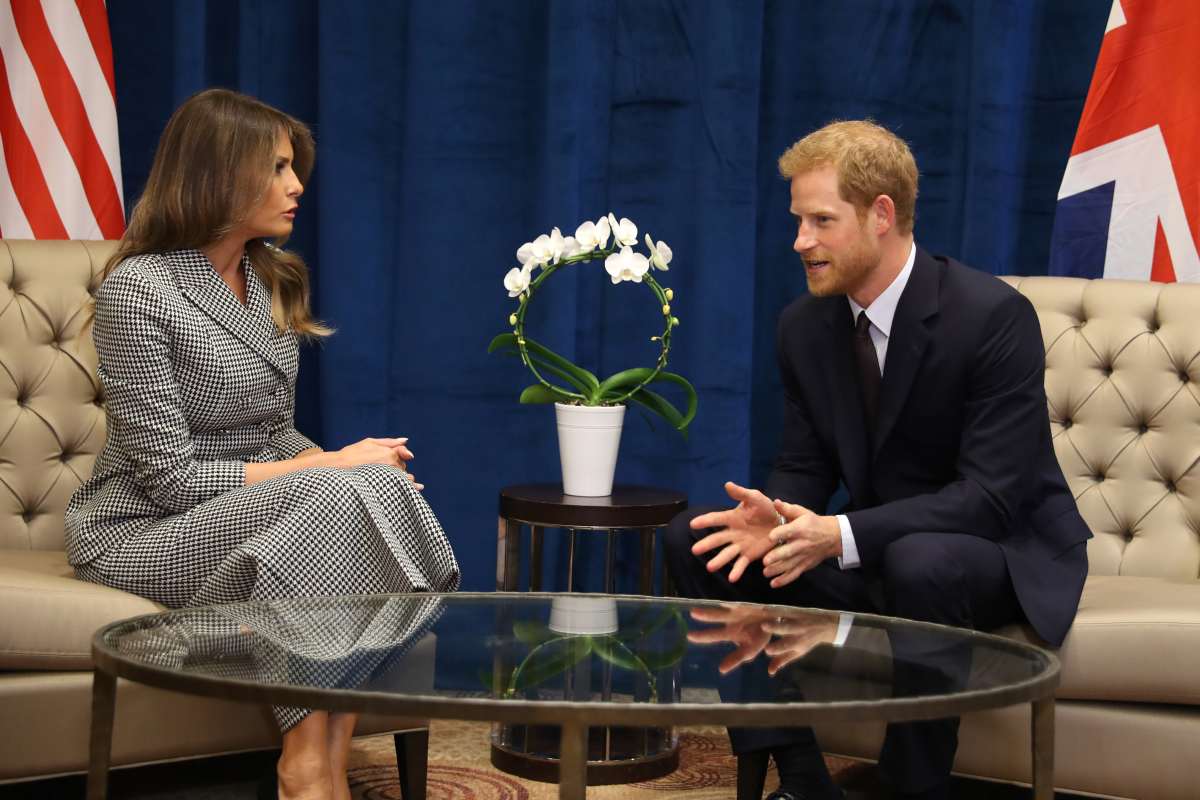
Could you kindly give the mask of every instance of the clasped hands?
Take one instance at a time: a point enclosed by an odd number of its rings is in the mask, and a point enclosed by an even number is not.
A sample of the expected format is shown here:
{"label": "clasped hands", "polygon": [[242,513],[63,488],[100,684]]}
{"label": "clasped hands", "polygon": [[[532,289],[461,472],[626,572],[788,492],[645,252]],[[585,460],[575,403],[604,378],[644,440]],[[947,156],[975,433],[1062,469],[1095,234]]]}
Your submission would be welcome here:
{"label": "clasped hands", "polygon": [[422,490],[424,485],[416,482],[412,474],[407,471],[407,463],[415,456],[407,446],[408,437],[398,438],[367,438],[329,454],[333,458],[335,466],[347,468],[373,463],[394,466],[402,469],[418,490]]}
{"label": "clasped hands", "polygon": [[834,642],[838,628],[837,615],[833,614],[735,604],[691,609],[691,617],[700,622],[716,623],[717,627],[689,631],[688,640],[697,644],[733,643],[734,649],[723,657],[717,668],[724,675],[764,653],[768,656],[767,673],[772,676],[785,667],[809,653],[817,645]]}
{"label": "clasped hands", "polygon": [[724,489],[738,505],[731,509],[697,516],[690,523],[693,530],[715,527],[723,528],[698,540],[691,549],[696,556],[719,550],[707,563],[708,572],[715,572],[732,563],[728,578],[730,582],[738,581],[750,564],[762,560],[764,574],[774,589],[785,586],[822,561],[842,554],[841,535],[836,517],[818,515],[802,506],[768,498],[762,492],[727,482]]}

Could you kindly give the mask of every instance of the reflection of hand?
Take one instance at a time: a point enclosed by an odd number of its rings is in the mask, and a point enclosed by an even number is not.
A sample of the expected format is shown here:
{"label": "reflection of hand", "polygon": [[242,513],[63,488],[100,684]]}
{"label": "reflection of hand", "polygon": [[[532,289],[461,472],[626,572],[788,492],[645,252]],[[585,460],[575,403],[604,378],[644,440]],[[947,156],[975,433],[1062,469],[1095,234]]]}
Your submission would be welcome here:
{"label": "reflection of hand", "polygon": [[832,643],[835,639],[838,626],[836,615],[778,608],[761,608],[739,605],[700,607],[691,610],[692,618],[700,622],[716,623],[719,627],[693,630],[688,633],[688,640],[697,644],[732,643],[736,646],[719,664],[720,674],[725,674],[754,659],[764,651],[770,658],[767,668],[768,674],[773,675],[786,666],[801,658],[821,643]]}
{"label": "reflection of hand", "polygon": [[712,644],[729,641],[735,645],[735,649],[720,661],[719,672],[725,674],[754,659],[759,655],[770,640],[770,635],[764,628],[764,622],[772,617],[765,610],[743,606],[721,606],[717,607],[699,607],[691,610],[692,618],[700,622],[718,623],[719,627],[693,630],[688,633],[688,641],[698,644]]}
{"label": "reflection of hand", "polygon": [[764,630],[777,637],[765,647],[765,651],[770,658],[768,665],[768,674],[774,675],[783,668],[806,655],[816,646],[823,643],[831,643],[835,641],[838,625],[837,620],[828,615],[797,612],[778,617],[763,624]]}
{"label": "reflection of hand", "polygon": [[725,488],[730,497],[739,503],[732,509],[700,515],[691,521],[693,531],[711,527],[720,527],[724,529],[702,538],[693,545],[692,552],[697,556],[721,548],[719,552],[707,562],[707,570],[714,573],[733,561],[729,576],[729,582],[736,582],[750,564],[761,559],[774,545],[768,534],[779,524],[779,516],[770,500],[759,491],[745,488],[728,481]]}

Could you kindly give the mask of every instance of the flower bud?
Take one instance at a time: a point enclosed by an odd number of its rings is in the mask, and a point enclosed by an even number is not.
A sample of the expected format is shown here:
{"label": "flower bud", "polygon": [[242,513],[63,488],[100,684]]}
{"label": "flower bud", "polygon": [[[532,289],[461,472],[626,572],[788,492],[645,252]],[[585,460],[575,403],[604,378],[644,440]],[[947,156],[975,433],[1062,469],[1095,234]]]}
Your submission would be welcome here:
{"label": "flower bud", "polygon": [[517,323],[517,315],[514,313],[509,315],[509,324],[515,326]]}
{"label": "flower bud", "polygon": [[662,312],[665,316],[670,314],[670,305],[665,303],[662,307]]}
{"label": "flower bud", "polygon": [[665,296],[668,301],[672,301],[674,296],[672,289],[668,288],[665,291]]}
{"label": "flower bud", "polygon": [[670,319],[670,324],[672,327],[677,326],[681,323],[677,317],[672,316]]}

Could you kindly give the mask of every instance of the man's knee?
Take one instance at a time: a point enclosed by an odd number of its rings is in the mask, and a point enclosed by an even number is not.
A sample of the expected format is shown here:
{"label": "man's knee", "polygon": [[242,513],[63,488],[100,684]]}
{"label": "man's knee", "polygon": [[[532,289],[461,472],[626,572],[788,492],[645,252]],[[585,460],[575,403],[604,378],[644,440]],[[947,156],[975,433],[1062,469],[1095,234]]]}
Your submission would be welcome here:
{"label": "man's knee", "polygon": [[962,592],[964,574],[956,554],[947,545],[944,534],[928,533],[915,533],[900,538],[888,545],[884,552],[882,574],[884,587],[889,606],[900,604],[952,604]]}
{"label": "man's knee", "polygon": [[692,545],[700,538],[697,532],[691,529],[690,524],[693,519],[706,511],[705,509],[687,509],[676,515],[669,523],[664,534],[664,546],[667,552],[674,555],[685,553],[690,554]]}

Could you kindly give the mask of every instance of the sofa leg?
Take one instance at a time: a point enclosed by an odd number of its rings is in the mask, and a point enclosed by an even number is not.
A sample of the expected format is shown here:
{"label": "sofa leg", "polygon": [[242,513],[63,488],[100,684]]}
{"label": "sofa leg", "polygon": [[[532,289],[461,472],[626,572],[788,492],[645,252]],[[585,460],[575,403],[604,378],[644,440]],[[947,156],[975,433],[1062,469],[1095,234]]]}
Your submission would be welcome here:
{"label": "sofa leg", "polygon": [[425,800],[428,750],[429,729],[421,729],[394,734],[395,748],[397,759],[401,797],[405,800]]}
{"label": "sofa leg", "polygon": [[737,781],[736,796],[737,800],[761,800],[767,774],[769,761],[769,751],[764,749],[741,754],[737,758]]}

